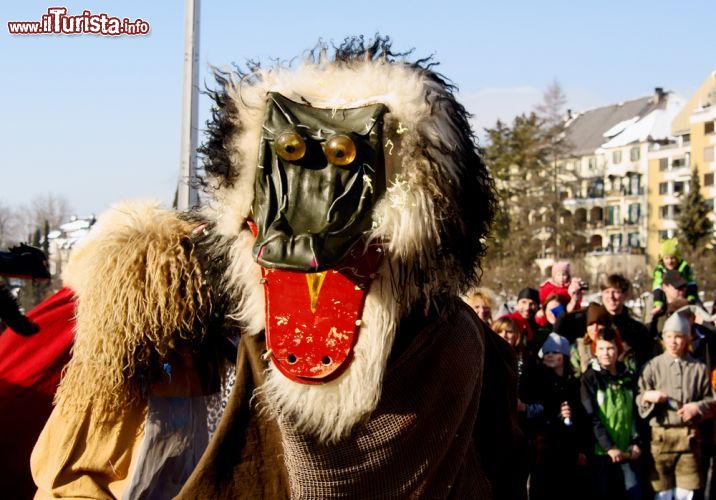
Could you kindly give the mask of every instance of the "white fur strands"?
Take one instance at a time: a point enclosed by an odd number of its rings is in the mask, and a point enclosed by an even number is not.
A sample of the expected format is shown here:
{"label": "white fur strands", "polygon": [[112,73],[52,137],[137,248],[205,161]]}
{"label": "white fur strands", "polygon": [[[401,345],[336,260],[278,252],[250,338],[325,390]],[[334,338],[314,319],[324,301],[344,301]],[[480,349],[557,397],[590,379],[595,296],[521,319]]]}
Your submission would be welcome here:
{"label": "white fur strands", "polygon": [[224,289],[232,298],[232,316],[242,320],[247,331],[254,333],[263,328],[264,301],[259,268],[250,255],[253,238],[245,223],[252,206],[264,114],[269,91],[318,108],[337,109],[384,103],[388,107],[383,132],[387,190],[373,208],[373,228],[365,237],[386,244],[386,258],[368,296],[354,359],[349,369],[334,381],[321,385],[303,385],[291,382],[272,369],[262,390],[277,411],[289,417],[293,424],[326,440],[335,440],[348,433],[355,424],[370,415],[380,397],[382,379],[400,318],[418,303],[427,304],[436,297],[459,294],[478,282],[477,274],[495,204],[492,181],[474,143],[466,110],[454,99],[453,86],[432,70],[429,61],[408,62],[403,55],[391,53],[389,39],[379,38],[366,44],[362,38],[349,39],[331,53],[322,45],[294,67],[281,65],[266,69],[254,64],[247,73],[215,72],[220,89],[210,93],[216,103],[209,126],[209,139],[201,149],[205,156],[206,184],[215,196],[202,215],[213,222],[217,241],[222,242],[213,250],[229,260],[222,280]]}
{"label": "white fur strands", "polygon": [[226,309],[226,317],[241,324],[242,333],[249,334],[257,334],[265,329],[265,300],[263,288],[261,284],[261,267],[253,260],[252,249],[255,239],[248,228],[232,238],[214,234],[206,244],[207,253],[217,255],[224,255],[226,259],[226,268],[218,286],[225,291],[230,301]]}
{"label": "white fur strands", "polygon": [[388,358],[390,354],[401,311],[393,295],[387,263],[384,262],[379,272],[380,277],[374,281],[367,296],[358,339],[354,349],[354,357],[348,370],[335,380],[319,385],[310,385],[295,383],[280,373],[272,364],[269,368],[265,384],[259,390],[272,407],[267,410],[275,410],[285,421],[298,430],[312,434],[322,441],[332,442],[346,436],[354,427],[374,410],[380,397],[383,377]]}
{"label": "white fur strands", "polygon": [[392,167],[386,180],[388,192],[374,209],[375,227],[370,236],[388,242],[390,253],[400,257],[404,265],[412,267],[414,272],[402,274],[423,277],[419,286],[424,299],[434,294],[458,293],[477,283],[476,269],[484,249],[484,241],[494,210],[494,193],[491,179],[476,149],[465,109],[455,101],[452,87],[440,75],[421,65],[392,57],[388,40],[379,38],[366,48],[362,39],[349,40],[336,50],[335,59],[330,61],[325,47],[307,57],[295,67],[278,66],[266,69],[254,65],[246,75],[217,71],[220,90],[211,93],[217,104],[209,125],[209,141],[201,148],[206,157],[207,183],[216,195],[207,212],[221,236],[233,237],[239,234],[253,202],[258,153],[268,92],[277,92],[297,102],[309,102],[313,107],[337,109],[382,103],[389,108],[384,129],[384,155]]}
{"label": "white fur strands", "polygon": [[176,212],[161,210],[156,203],[117,204],[101,217],[84,243],[73,252],[64,277],[67,284],[74,289],[78,297],[76,333],[71,359],[56,395],[56,403],[66,408],[81,408],[90,402],[100,407],[115,408],[120,405],[137,402],[141,395],[141,376],[154,357],[161,359],[168,355],[180,339],[192,340],[204,334],[200,324],[211,310],[210,296],[190,238],[192,224],[178,218]]}

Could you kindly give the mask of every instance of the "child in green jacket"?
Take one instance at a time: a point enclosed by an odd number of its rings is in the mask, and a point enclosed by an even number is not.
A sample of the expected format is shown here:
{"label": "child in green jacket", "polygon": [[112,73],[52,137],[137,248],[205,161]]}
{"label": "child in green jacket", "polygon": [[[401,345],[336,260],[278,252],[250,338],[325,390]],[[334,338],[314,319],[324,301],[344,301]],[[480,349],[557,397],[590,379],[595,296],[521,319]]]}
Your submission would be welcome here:
{"label": "child in green jacket", "polygon": [[660,251],[660,260],[653,272],[653,277],[652,294],[654,302],[654,307],[651,312],[653,316],[663,313],[666,307],[666,298],[662,288],[664,275],[667,271],[676,270],[681,276],[687,284],[686,293],[686,298],[690,303],[694,303],[698,300],[697,291],[697,286],[693,270],[689,264],[682,258],[681,251],[678,240],[675,237],[661,242]]}
{"label": "child in green jacket", "polygon": [[599,331],[596,340],[596,357],[591,361],[590,366],[581,378],[581,396],[582,404],[591,421],[595,443],[592,463],[594,470],[595,487],[599,498],[622,498],[626,495],[631,499],[639,499],[643,496],[635,462],[641,454],[636,426],[636,412],[634,406],[635,382],[631,373],[618,359],[624,347],[615,330],[610,328]]}

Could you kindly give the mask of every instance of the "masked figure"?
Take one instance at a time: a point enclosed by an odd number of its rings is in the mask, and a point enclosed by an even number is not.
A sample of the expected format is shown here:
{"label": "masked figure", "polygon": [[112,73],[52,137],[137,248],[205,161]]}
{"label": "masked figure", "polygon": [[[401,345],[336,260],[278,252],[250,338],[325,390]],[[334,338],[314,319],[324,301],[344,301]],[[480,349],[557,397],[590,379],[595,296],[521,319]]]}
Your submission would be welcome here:
{"label": "masked figure", "polygon": [[[498,495],[502,485],[497,474],[512,446],[516,398],[514,358],[458,297],[475,283],[494,204],[492,182],[474,144],[465,109],[455,99],[452,87],[424,61],[412,62],[391,52],[388,40],[354,38],[331,50],[321,46],[295,67],[251,68],[245,73],[218,73],[208,140],[203,147],[209,202],[199,211],[183,215],[145,204],[123,204],[101,219],[87,243],[75,252],[66,277],[78,296],[77,339],[73,357],[56,398],[57,405],[33,454],[33,470],[41,494],[134,497],[228,498],[249,497],[468,497]],[[209,440],[206,409],[220,385],[226,351],[235,362],[234,383],[220,422]]]}

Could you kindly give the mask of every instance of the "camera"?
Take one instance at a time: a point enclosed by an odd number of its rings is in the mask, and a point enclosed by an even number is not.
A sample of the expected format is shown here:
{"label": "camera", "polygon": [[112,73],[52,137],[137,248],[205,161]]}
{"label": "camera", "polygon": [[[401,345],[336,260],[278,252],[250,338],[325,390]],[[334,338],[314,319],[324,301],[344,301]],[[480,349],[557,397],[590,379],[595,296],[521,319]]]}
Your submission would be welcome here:
{"label": "camera", "polygon": [[579,283],[579,290],[581,291],[585,291],[589,289],[589,284],[587,281],[581,280]]}

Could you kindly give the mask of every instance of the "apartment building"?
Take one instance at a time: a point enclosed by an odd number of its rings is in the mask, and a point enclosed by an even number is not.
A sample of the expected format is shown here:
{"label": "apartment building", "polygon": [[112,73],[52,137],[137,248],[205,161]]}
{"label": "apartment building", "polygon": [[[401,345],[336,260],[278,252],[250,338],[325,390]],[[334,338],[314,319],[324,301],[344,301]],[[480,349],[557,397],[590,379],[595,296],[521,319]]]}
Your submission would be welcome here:
{"label": "apartment building", "polygon": [[648,155],[648,232],[647,253],[649,265],[654,265],[658,259],[659,245],[661,240],[675,235],[677,231],[677,220],[680,214],[682,199],[690,190],[690,183],[692,168],[697,168],[703,195],[711,209],[714,218],[714,201],[716,197],[714,149],[716,145],[716,134],[714,130],[714,124],[716,120],[716,71],[713,71],[705,80],[672,121],[671,126],[672,139],[667,142],[654,144]]}
{"label": "apartment building", "polygon": [[590,249],[586,262],[594,278],[604,272],[646,269],[647,223],[647,183],[649,168],[649,153],[655,145],[673,141],[671,126],[673,119],[683,107],[684,99],[657,87],[652,95],[586,111],[568,120],[566,129],[567,137],[571,147],[569,156],[562,161],[561,183],[563,187],[563,204],[582,228]]}

